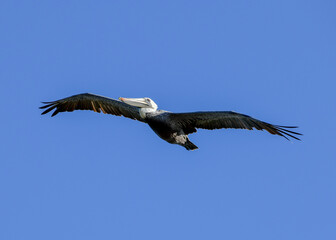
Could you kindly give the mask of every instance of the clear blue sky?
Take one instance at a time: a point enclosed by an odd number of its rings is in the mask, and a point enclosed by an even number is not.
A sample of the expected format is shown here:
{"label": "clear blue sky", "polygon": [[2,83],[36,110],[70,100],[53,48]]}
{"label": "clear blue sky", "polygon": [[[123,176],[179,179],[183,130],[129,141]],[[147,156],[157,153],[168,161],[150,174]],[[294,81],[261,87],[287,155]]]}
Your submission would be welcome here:
{"label": "clear blue sky", "polygon": [[[11,1],[1,0],[0,5],[1,124],[0,153],[0,240],[117,239],[156,239],[256,239],[261,240],[336,239],[336,156],[335,151],[336,7],[335,1],[182,1]],[[144,124],[124,118],[90,112],[63,113],[53,117],[40,115],[40,101],[49,101],[84,92],[89,92],[112,97],[150,97],[163,109],[176,112],[207,110],[234,110],[274,124],[300,126],[299,131],[304,134],[303,141],[290,141],[259,131],[235,130],[199,131],[189,137],[201,149],[190,152],[179,146],[169,144],[160,139]]]}

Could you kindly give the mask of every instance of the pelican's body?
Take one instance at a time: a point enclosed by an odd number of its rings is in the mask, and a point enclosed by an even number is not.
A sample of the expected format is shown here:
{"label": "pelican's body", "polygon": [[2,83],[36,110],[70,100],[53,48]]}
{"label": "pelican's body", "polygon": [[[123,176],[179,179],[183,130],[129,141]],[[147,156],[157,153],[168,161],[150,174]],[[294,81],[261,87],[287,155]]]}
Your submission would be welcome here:
{"label": "pelican's body", "polygon": [[189,140],[188,135],[197,131],[196,128],[212,129],[229,128],[238,128],[251,130],[254,128],[261,130],[266,129],[269,133],[282,136],[286,138],[289,137],[299,140],[295,135],[302,135],[285,128],[295,128],[289,127],[273,125],[253,118],[245,115],[229,111],[211,112],[175,113],[162,110],[158,110],[157,104],[149,98],[119,98],[120,101],[92,94],[86,93],[76,95],[52,102],[47,102],[41,108],[48,108],[41,114],[45,114],[56,108],[52,116],[54,116],[59,112],[71,112],[75,110],[92,110],[96,112],[101,112],[121,116],[141,121],[148,124],[157,135],[164,140],[172,144],[178,144],[190,151],[199,148]]}
{"label": "pelican's body", "polygon": [[175,122],[176,121],[170,121],[170,117],[171,113],[159,110],[158,112],[152,113],[147,114],[146,121],[153,131],[162,139],[172,144],[178,144],[184,147],[188,150],[192,150],[197,149],[197,146],[192,143],[189,139],[186,133]]}

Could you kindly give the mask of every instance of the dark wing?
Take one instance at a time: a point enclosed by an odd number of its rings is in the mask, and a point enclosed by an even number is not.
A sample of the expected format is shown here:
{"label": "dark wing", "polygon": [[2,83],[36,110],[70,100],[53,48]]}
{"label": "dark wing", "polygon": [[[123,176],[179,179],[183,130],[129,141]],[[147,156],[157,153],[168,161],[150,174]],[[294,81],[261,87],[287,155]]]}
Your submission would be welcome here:
{"label": "dark wing", "polygon": [[300,140],[299,138],[293,135],[303,135],[285,128],[297,128],[295,127],[287,126],[283,126],[273,125],[253,118],[249,116],[237,113],[230,111],[222,111],[220,112],[203,112],[181,113],[174,113],[170,114],[170,119],[183,128],[184,132],[187,134],[191,133],[196,132],[196,128],[211,129],[209,130],[216,129],[226,128],[245,129],[251,130],[254,128],[258,130],[265,130],[272,134],[279,135],[286,138],[291,137],[295,139]]}
{"label": "dark wing", "polygon": [[42,102],[44,106],[40,107],[40,109],[47,109],[41,114],[45,114],[55,109],[52,115],[53,117],[60,112],[71,112],[75,110],[91,110],[100,113],[101,111],[106,114],[110,114],[118,116],[123,116],[129,118],[138,120],[143,122],[143,120],[140,116],[139,112],[139,108],[128,105],[120,101],[105,97],[88,93],[83,93],[85,94],[80,94],[76,95],[66,98],[55,101],[49,102]]}

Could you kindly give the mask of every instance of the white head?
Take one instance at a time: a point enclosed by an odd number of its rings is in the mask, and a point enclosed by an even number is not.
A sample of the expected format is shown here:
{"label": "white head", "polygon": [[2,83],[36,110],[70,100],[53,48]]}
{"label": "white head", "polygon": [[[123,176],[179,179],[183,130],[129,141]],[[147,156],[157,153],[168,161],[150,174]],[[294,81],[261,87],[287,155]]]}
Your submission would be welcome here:
{"label": "white head", "polygon": [[144,109],[143,108],[148,110],[148,112],[155,111],[156,111],[158,107],[156,103],[151,99],[146,97],[144,98],[123,98],[121,97],[118,99],[125,103],[129,105],[138,107],[142,109]]}

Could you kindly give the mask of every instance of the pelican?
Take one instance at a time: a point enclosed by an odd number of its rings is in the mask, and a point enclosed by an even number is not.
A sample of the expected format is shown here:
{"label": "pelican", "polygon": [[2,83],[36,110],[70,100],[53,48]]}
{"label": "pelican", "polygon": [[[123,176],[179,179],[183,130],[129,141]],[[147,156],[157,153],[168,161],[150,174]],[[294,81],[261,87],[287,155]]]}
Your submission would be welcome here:
{"label": "pelican", "polygon": [[83,93],[58,100],[50,102],[41,102],[45,105],[39,109],[47,109],[41,115],[45,114],[55,109],[51,116],[55,116],[60,112],[71,112],[75,110],[91,110],[95,112],[114,115],[121,116],[147,123],[154,132],[161,138],[171,144],[177,144],[184,147],[188,150],[194,150],[199,148],[189,140],[188,135],[196,132],[198,128],[211,130],[216,129],[229,128],[254,130],[252,129],[265,130],[272,134],[281,136],[289,140],[289,138],[300,140],[296,135],[302,135],[302,134],[289,130],[297,127],[289,126],[283,126],[275,125],[258,120],[249,116],[231,111],[208,111],[202,112],[174,113],[162,110],[158,110],[157,104],[151,99],[147,97],[141,98],[125,98],[121,97],[117,100],[89,93]]}

